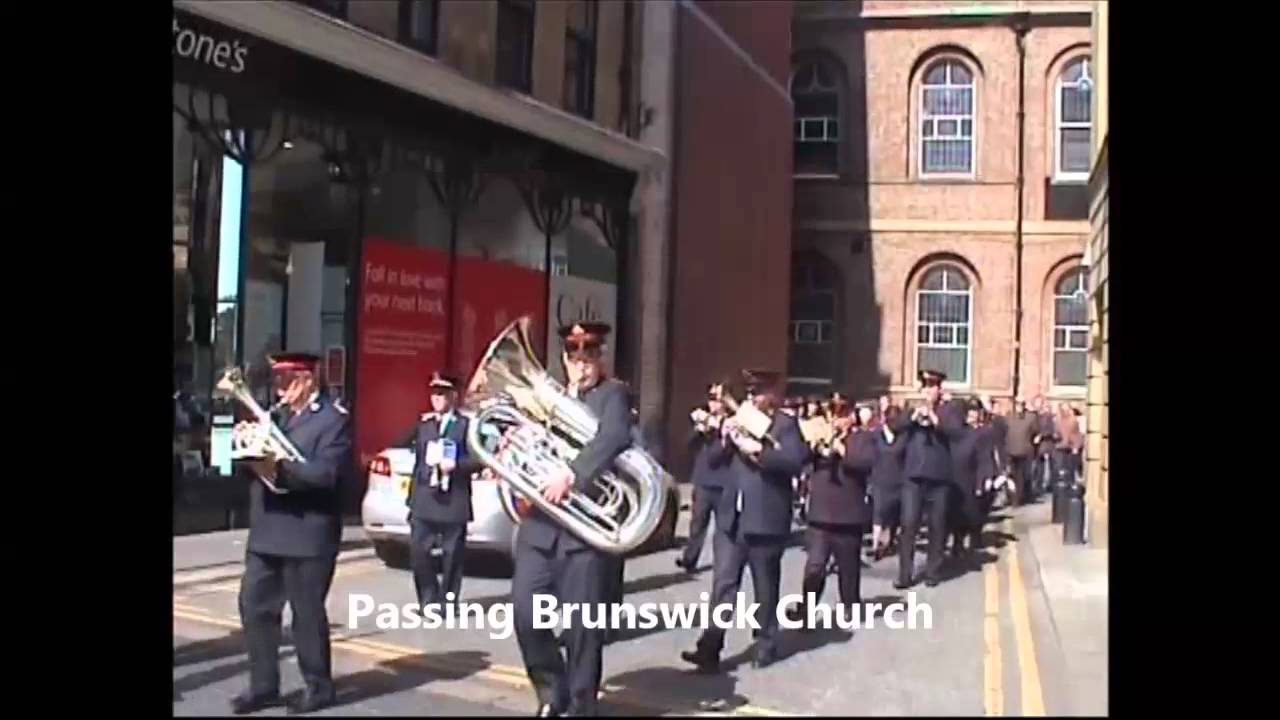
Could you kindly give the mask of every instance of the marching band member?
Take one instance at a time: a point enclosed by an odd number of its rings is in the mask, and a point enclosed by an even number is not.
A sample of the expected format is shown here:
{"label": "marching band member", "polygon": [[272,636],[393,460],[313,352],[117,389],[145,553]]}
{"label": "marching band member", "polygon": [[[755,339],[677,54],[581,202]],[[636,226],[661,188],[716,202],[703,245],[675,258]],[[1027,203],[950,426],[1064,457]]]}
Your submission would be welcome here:
{"label": "marching band member", "polygon": [[[761,628],[753,659],[754,667],[765,667],[777,660],[778,609],[782,555],[790,534],[792,514],[792,478],[799,474],[808,453],[795,418],[779,411],[781,374],[775,371],[753,370],[743,371],[749,402],[769,419],[766,441],[749,435],[731,419],[722,424],[722,432],[733,444],[731,481],[725,484],[718,516],[732,518],[723,530],[718,526],[714,537],[715,570],[712,606],[731,602],[740,585],[743,569],[750,564],[755,600],[761,605],[757,620]],[[725,630],[713,625],[701,634],[694,652],[682,652],[681,657],[705,672],[718,671]]]}
{"label": "marching band member", "polygon": [[332,704],[335,697],[332,678],[329,626],[325,603],[335,570],[341,535],[341,487],[352,456],[348,410],[328,398],[317,377],[318,355],[291,352],[270,358],[275,393],[288,415],[280,428],[305,459],[305,463],[271,458],[244,462],[254,475],[269,481],[280,493],[268,491],[263,483],[255,480],[250,487],[250,527],[239,599],[240,614],[248,649],[250,687],[230,701],[234,714],[245,714],[279,704],[279,650],[283,607],[287,599],[292,611],[292,636],[305,686],[303,693],[290,703],[289,712],[310,712]]}
{"label": "marching band member", "polygon": [[860,431],[855,415],[847,414],[836,418],[834,433],[814,448],[814,470],[809,480],[806,537],[806,555],[802,591],[806,598],[789,613],[792,620],[802,621],[807,617],[805,604],[811,591],[818,600],[824,589],[829,559],[834,555],[837,569],[841,603],[851,606],[860,605],[861,540],[871,516],[866,501],[866,484],[874,459],[874,434]]}
{"label": "marching band member", "polygon": [[[729,467],[729,458],[720,430],[725,414],[722,398],[724,382],[709,385],[705,408],[696,409],[691,415],[694,424],[689,441],[693,461],[691,477],[694,486],[693,501],[690,523],[689,538],[681,556],[676,559],[676,565],[688,572],[695,571],[704,543],[711,517],[720,500],[725,481],[725,474]],[[721,517],[716,516],[716,528],[724,526]]]}
{"label": "marching band member", "polygon": [[[976,569],[977,551],[982,547],[981,534],[985,519],[985,513],[982,499],[987,494],[981,473],[990,468],[990,462],[983,462],[982,451],[993,446],[995,432],[990,425],[985,426],[981,424],[982,407],[976,402],[971,402],[966,409],[965,421],[951,441],[950,446],[952,465],[953,499],[951,503],[952,517],[952,546],[954,556],[970,569]],[[969,541],[968,549],[964,546],[966,536]]]}
{"label": "marching band member", "polygon": [[[533,597],[537,594],[553,594],[558,603],[607,603],[611,579],[616,569],[615,562],[534,507],[518,528],[512,588],[517,639],[526,669],[539,701],[538,716],[595,715],[602,672],[603,630],[584,628],[579,615],[562,634],[567,660],[550,629],[533,629]],[[598,432],[582,448],[566,471],[541,482],[543,497],[550,502],[563,503],[571,492],[594,498],[600,493],[596,481],[632,443],[632,418],[625,384],[606,377],[602,365],[602,348],[611,326],[603,323],[582,323],[560,328],[568,394],[582,401],[599,420]]]}
{"label": "marching band member", "polygon": [[873,433],[875,440],[875,458],[869,480],[874,517],[873,528],[873,558],[878,561],[892,550],[895,530],[899,527],[902,514],[901,492],[902,488],[902,467],[904,443],[899,441],[893,429],[901,409],[895,406],[888,406],[879,425]]}
{"label": "marching band member", "polygon": [[[453,592],[453,603],[460,603],[467,524],[473,519],[471,496],[471,477],[482,465],[471,456],[467,444],[468,419],[455,411],[460,381],[452,374],[435,372],[429,381],[431,412],[422,414],[414,432],[412,444],[415,450],[415,463],[406,504],[409,509],[411,564],[419,605],[449,602],[447,594]],[[438,541],[442,551],[441,561],[437,561],[431,551]]]}
{"label": "marching band member", "polygon": [[923,404],[899,415],[893,428],[904,444],[904,467],[902,491],[902,529],[899,547],[899,571],[894,587],[901,590],[913,585],[915,543],[924,503],[928,502],[930,509],[928,521],[929,543],[927,563],[924,577],[928,587],[939,584],[946,536],[949,482],[952,473],[949,441],[960,430],[955,424],[955,415],[940,404],[941,386],[946,377],[941,371],[921,370],[920,380],[925,397]]}

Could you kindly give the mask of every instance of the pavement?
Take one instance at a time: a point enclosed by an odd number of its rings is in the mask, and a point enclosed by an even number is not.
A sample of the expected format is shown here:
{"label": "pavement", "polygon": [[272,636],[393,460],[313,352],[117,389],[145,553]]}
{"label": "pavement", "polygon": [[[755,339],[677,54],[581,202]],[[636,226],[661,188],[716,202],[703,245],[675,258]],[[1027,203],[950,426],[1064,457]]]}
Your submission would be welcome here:
{"label": "pavement", "polygon": [[[856,630],[783,631],[780,662],[760,670],[749,666],[750,629],[727,632],[723,675],[698,675],[678,656],[693,647],[699,630],[679,627],[628,630],[605,650],[603,715],[1078,715],[1107,713],[1107,567],[1105,551],[1061,544],[1061,526],[1049,524],[1047,503],[994,514],[986,532],[988,555],[980,570],[956,572],[938,587],[917,586],[904,593],[892,587],[897,558],[887,558],[863,570],[863,602],[913,601],[930,606],[931,627],[889,629],[883,616]],[[535,705],[515,637],[490,637],[492,627],[440,629],[394,627],[368,616],[349,626],[349,612],[362,595],[398,608],[413,602],[412,578],[407,568],[387,566],[359,543],[360,528],[351,528],[351,547],[341,555],[328,603],[339,706],[321,714],[397,715],[415,713],[471,715],[528,714]],[[175,537],[174,646],[174,714],[185,715],[225,714],[228,700],[245,686],[247,666],[236,605],[244,532]],[[675,568],[676,549],[628,559],[625,578],[629,603],[696,603],[711,586],[709,542],[696,575]],[[485,621],[501,623],[501,608],[511,601],[509,570],[501,561],[469,556],[462,601],[479,605]],[[804,561],[803,545],[797,542],[783,557],[782,593],[798,592]],[[301,685],[288,636],[282,649],[282,692],[289,693]],[[821,601],[836,601],[835,577],[830,578]],[[741,588],[749,603],[753,594],[749,570]],[[221,574],[204,579],[194,574],[213,568]],[[688,515],[683,512],[679,532],[685,535]]]}

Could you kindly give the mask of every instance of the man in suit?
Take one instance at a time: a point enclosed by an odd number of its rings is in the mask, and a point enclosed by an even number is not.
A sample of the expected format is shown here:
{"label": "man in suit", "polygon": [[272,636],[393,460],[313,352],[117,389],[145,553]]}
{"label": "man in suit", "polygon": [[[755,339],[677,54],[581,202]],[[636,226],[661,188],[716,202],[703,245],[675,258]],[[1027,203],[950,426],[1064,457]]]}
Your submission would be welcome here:
{"label": "man in suit", "polygon": [[291,713],[311,712],[334,702],[328,620],[325,604],[334,573],[341,535],[341,496],[351,461],[350,423],[347,410],[327,397],[317,378],[318,355],[302,353],[281,354],[270,359],[275,391],[284,411],[280,427],[305,460],[301,462],[270,457],[242,464],[255,478],[250,489],[250,528],[238,606],[248,647],[250,687],[231,701],[232,711],[241,715],[280,703],[278,658],[283,606],[287,599],[292,609],[292,636],[306,689],[288,705]]}
{"label": "man in suit", "polygon": [[[693,505],[690,522],[689,538],[681,556],[676,558],[676,565],[688,572],[695,572],[714,509],[720,501],[729,459],[719,428],[725,416],[721,393],[725,383],[710,384],[705,408],[700,408],[691,414],[694,424],[689,437],[692,460]],[[721,524],[717,518],[717,528]]]}
{"label": "man in suit", "polygon": [[[415,463],[407,502],[411,535],[410,558],[419,604],[459,603],[467,525],[473,518],[471,499],[471,476],[483,466],[470,454],[466,439],[469,420],[456,411],[459,382],[455,375],[445,372],[435,372],[429,381],[431,412],[423,413],[413,433],[412,441],[415,452]],[[443,556],[438,562],[431,551],[438,542]]]}
{"label": "man in suit", "polygon": [[[779,411],[781,392],[781,373],[769,370],[743,370],[743,377],[748,390],[748,402],[770,419],[766,434],[773,441],[762,441],[747,435],[734,419],[725,420],[721,431],[733,446],[730,471],[718,510],[715,536],[712,608],[724,603],[732,604],[741,582],[743,568],[750,565],[755,599],[760,606],[756,619],[760,627],[753,660],[754,667],[766,667],[777,659],[778,607],[782,555],[791,531],[792,509],[792,478],[800,474],[809,453],[795,418]],[[682,652],[681,657],[705,672],[718,672],[725,631],[713,624],[700,635],[695,652]],[[719,516],[731,519],[723,528],[719,527]]]}
{"label": "man in suit", "polygon": [[928,528],[929,544],[925,578],[926,584],[931,587],[939,583],[945,545],[949,484],[952,475],[950,442],[960,431],[955,412],[946,410],[940,403],[941,386],[946,377],[943,373],[931,370],[922,370],[919,376],[925,398],[923,404],[899,415],[893,429],[903,443],[902,532],[899,548],[899,572],[894,584],[896,589],[907,589],[914,584],[915,541],[919,529],[923,505],[929,504]]}
{"label": "man in suit", "polygon": [[[606,603],[611,578],[617,571],[616,561],[579,538],[534,506],[519,527],[516,544],[515,571],[512,582],[516,634],[526,669],[538,697],[538,716],[595,715],[602,670],[603,630],[584,628],[580,615],[575,615],[558,645],[552,630],[533,628],[533,595],[554,595],[559,606],[572,603]],[[560,328],[568,393],[583,402],[599,420],[598,430],[566,469],[540,481],[543,497],[551,503],[563,503],[572,492],[597,499],[599,492],[595,481],[632,442],[632,422],[626,385],[606,377],[602,364],[602,350],[611,326],[603,323],[582,323]],[[567,662],[559,645],[567,651]]]}
{"label": "man in suit", "polygon": [[1030,481],[1033,473],[1032,462],[1034,452],[1033,439],[1037,433],[1039,425],[1038,416],[1028,412],[1024,398],[1020,396],[1015,399],[1013,414],[1006,419],[1006,449],[1009,460],[1010,472],[1015,483],[1016,505],[1023,505],[1030,501],[1033,495]]}

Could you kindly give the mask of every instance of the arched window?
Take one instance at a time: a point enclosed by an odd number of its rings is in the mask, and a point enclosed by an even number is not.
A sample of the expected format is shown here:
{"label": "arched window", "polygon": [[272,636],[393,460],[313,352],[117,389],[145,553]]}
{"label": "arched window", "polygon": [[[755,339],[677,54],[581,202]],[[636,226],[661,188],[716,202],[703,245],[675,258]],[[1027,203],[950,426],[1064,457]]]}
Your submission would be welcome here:
{"label": "arched window", "polygon": [[793,381],[824,383],[832,382],[835,375],[834,344],[837,272],[826,259],[817,254],[803,253],[793,257],[788,368]]}
{"label": "arched window", "polygon": [[926,69],[921,86],[920,125],[920,170],[922,175],[970,175],[974,174],[975,122],[975,86],[973,74],[968,67],[957,59],[948,58],[935,61]]}
{"label": "arched window", "polygon": [[1082,268],[1075,268],[1063,275],[1055,287],[1053,335],[1053,373],[1055,386],[1085,386],[1087,377],[1087,355],[1089,334],[1087,293],[1084,286],[1085,275]]}
{"label": "arched window", "polygon": [[791,91],[794,107],[794,175],[831,175],[839,173],[839,145],[841,137],[839,75],[829,62],[814,60],[799,65],[792,77]]}
{"label": "arched window", "polygon": [[970,281],[956,265],[942,264],[927,271],[917,292],[917,317],[916,330],[918,370],[930,369],[946,373],[948,383],[968,384],[970,375],[972,294]]}
{"label": "arched window", "polygon": [[1082,56],[1068,63],[1056,82],[1055,97],[1055,178],[1063,180],[1087,180],[1091,162],[1091,107],[1092,71],[1090,57]]}

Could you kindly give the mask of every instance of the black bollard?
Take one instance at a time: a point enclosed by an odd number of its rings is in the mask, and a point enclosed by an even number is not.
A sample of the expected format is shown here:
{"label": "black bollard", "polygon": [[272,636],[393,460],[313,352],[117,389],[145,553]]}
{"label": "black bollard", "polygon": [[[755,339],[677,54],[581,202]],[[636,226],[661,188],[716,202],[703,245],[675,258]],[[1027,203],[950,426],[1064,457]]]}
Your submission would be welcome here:
{"label": "black bollard", "polygon": [[1063,525],[1063,545],[1077,545],[1085,543],[1085,488],[1083,484],[1073,482],[1069,484],[1067,490],[1065,519]]}
{"label": "black bollard", "polygon": [[1056,524],[1065,522],[1067,506],[1067,501],[1070,485],[1062,476],[1055,479],[1052,485],[1052,522]]}

